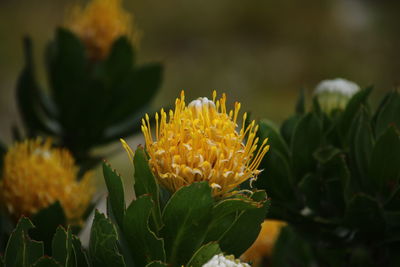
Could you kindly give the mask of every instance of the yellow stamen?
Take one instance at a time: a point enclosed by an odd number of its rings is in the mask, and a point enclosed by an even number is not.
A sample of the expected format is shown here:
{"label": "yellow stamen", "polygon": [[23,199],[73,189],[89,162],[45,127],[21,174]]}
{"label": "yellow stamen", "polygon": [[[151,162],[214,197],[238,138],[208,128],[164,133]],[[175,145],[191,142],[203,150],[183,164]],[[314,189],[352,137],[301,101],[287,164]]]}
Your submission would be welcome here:
{"label": "yellow stamen", "polygon": [[[240,103],[235,103],[234,110],[227,111],[225,93],[220,99],[216,101],[216,91],[213,91],[212,100],[205,98],[200,98],[186,105],[184,91],[175,102],[175,109],[169,111],[169,119],[167,123],[167,113],[162,108],[160,115],[156,114],[156,129],[155,140],[153,141],[148,114],[142,121],[142,130],[146,144],[146,149],[150,157],[149,163],[160,183],[173,192],[186,185],[199,181],[207,181],[213,189],[214,196],[219,196],[227,194],[248,179],[255,179],[260,172],[257,168],[268,150],[267,139],[263,141],[259,147],[256,135],[258,128],[254,120],[246,127],[243,121],[241,129],[237,131],[237,120],[241,106]],[[246,113],[242,118],[246,121]]]}

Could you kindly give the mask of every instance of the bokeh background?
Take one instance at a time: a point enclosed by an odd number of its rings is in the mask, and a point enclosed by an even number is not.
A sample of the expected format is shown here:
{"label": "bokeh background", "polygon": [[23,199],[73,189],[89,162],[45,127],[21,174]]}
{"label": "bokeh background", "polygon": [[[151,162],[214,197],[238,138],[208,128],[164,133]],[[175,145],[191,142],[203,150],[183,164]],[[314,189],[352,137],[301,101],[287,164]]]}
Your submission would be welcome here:
{"label": "bokeh background", "polygon": [[[253,118],[268,118],[279,122],[291,113],[300,88],[305,88],[310,96],[316,84],[322,79],[340,77],[355,81],[361,86],[375,85],[374,98],[378,99],[384,92],[397,86],[400,80],[400,22],[399,17],[400,1],[392,0],[311,0],[307,1],[285,0],[276,1],[260,0],[133,0],[123,2],[127,10],[134,14],[135,21],[142,34],[138,62],[160,61],[165,64],[164,83],[153,103],[154,108],[171,104],[182,89],[186,89],[187,99],[210,95],[213,89],[228,93],[229,101],[241,100],[245,110],[251,110]],[[0,139],[11,142],[10,126],[18,121],[14,92],[17,76],[23,65],[21,37],[28,34],[33,38],[37,71],[42,85],[46,82],[43,69],[43,53],[45,44],[53,37],[55,27],[63,25],[65,11],[77,1],[56,0],[26,1],[20,0],[0,0]],[[110,161],[123,173],[128,168],[122,148],[118,153],[110,157]],[[132,143],[142,143],[139,135]],[[90,105],[96,105],[95,100]]]}

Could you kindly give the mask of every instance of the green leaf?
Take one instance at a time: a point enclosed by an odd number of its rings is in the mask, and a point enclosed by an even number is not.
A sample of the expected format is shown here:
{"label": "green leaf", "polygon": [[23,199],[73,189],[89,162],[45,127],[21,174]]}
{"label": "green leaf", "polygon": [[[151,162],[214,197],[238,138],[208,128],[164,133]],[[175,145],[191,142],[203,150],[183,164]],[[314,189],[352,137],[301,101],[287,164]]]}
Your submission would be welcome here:
{"label": "green leaf", "polygon": [[211,219],[211,211],[213,203],[213,199],[211,195],[211,189],[207,182],[199,182],[183,187],[173,194],[166,206],[163,212],[163,220],[165,225],[161,232],[164,238],[167,255],[167,261],[174,266],[179,266],[186,263],[197,249],[200,247],[205,237],[208,226]]}
{"label": "green leaf", "polygon": [[314,159],[313,154],[320,145],[322,140],[322,126],[320,121],[316,115],[312,113],[309,113],[302,118],[297,125],[294,131],[291,147],[292,157],[292,161],[293,171],[295,175],[297,180],[301,179],[307,172],[313,171],[316,165]]}
{"label": "green leaf", "polygon": [[32,52],[32,41],[28,38],[24,38],[25,61],[25,65],[18,79],[16,91],[16,95],[19,111],[21,114],[24,124],[29,136],[35,136],[39,130],[49,134],[54,134],[58,132],[54,126],[55,121],[50,122],[49,118],[45,116],[46,110],[42,110],[44,106],[41,95],[43,94],[39,88],[35,77]]}
{"label": "green leaf", "polygon": [[160,261],[154,261],[146,265],[146,267],[167,267],[170,266],[166,263],[164,263]]}
{"label": "green leaf", "polygon": [[197,267],[201,267],[206,263],[215,255],[222,253],[222,252],[218,244],[219,243],[212,242],[207,244],[206,244],[199,248],[193,256],[186,265],[186,266]]}
{"label": "green leaf", "polygon": [[263,189],[267,190],[269,194],[274,200],[279,201],[283,201],[291,203],[295,206],[296,199],[296,195],[295,195],[292,181],[293,177],[291,173],[289,168],[289,164],[285,157],[280,153],[272,148],[271,147],[271,151],[268,152],[262,161],[260,167],[264,170],[258,177],[255,183],[255,187],[259,189]]}
{"label": "green leaf", "polygon": [[312,210],[317,211],[320,209],[320,204],[322,192],[321,191],[321,183],[317,177],[316,176],[312,174],[307,174],[299,183],[299,188],[303,194],[305,199],[305,202],[306,206],[310,207]]}
{"label": "green leaf", "polygon": [[111,169],[111,166],[104,162],[103,165],[103,173],[109,194],[109,198],[114,215],[118,224],[122,227],[123,222],[125,214],[125,202],[124,189],[122,181],[120,175],[116,173],[116,171]]}
{"label": "green leaf", "polygon": [[228,254],[233,254],[237,258],[249,248],[256,239],[261,229],[261,225],[265,218],[268,209],[270,204],[267,198],[265,191],[257,191],[252,195],[252,199],[256,201],[260,201],[260,207],[256,209],[247,210],[243,212],[237,217],[235,221],[230,228],[226,231],[224,235],[221,239],[219,243],[222,251]]}
{"label": "green leaf", "polygon": [[[160,64],[155,63],[137,67],[135,67],[130,75],[124,79],[121,78],[117,83],[113,84],[112,100],[109,104],[113,105],[109,107],[107,117],[113,125],[126,121],[131,118],[133,114],[141,115],[145,112],[144,108],[147,107],[151,100],[152,100],[161,84],[163,68]],[[115,102],[119,102],[117,108],[110,110],[114,105]],[[120,101],[120,99],[124,99],[124,101]]]}
{"label": "green leaf", "polygon": [[83,248],[81,242],[78,237],[77,237],[73,235],[72,238],[73,251],[75,255],[76,259],[76,266],[82,267],[89,266],[88,259],[86,253],[86,252]]}
{"label": "green leaf", "polygon": [[365,194],[360,193],[355,195],[349,203],[346,212],[345,217],[345,221],[347,225],[354,228],[367,233],[372,236],[374,234],[383,233],[385,229],[385,222],[383,212],[379,204],[376,200]]}
{"label": "green leaf", "polygon": [[258,133],[261,143],[264,139],[268,138],[268,143],[271,147],[269,153],[271,153],[271,151],[276,150],[287,158],[289,157],[289,150],[286,143],[285,142],[282,137],[279,133],[279,131],[275,125],[270,121],[266,120],[261,120],[259,123],[259,129]]}
{"label": "green leaf", "polygon": [[52,255],[55,260],[64,266],[76,266],[75,261],[72,244],[72,234],[70,229],[69,228],[67,233],[64,228],[60,225],[57,229],[53,239],[52,246]]}
{"label": "green leaf", "polygon": [[[87,109],[87,105],[91,100],[93,95],[88,96],[88,72],[84,46],[77,36],[65,29],[59,28],[56,33],[55,41],[48,47],[47,54],[47,64],[49,79],[52,95],[60,113],[59,118],[65,131],[70,131],[74,130],[79,126],[86,127],[86,114],[83,112]],[[74,142],[78,142],[76,139]]]}
{"label": "green leaf", "polygon": [[350,152],[349,154],[351,162],[355,165],[355,177],[359,177],[359,181],[358,181],[363,188],[366,188],[367,176],[369,161],[370,160],[374,141],[371,127],[370,123],[370,119],[367,114],[365,109],[361,108],[351,127],[349,138],[350,142],[349,144]]}
{"label": "green leaf", "polygon": [[370,87],[360,91],[353,96],[348,103],[340,118],[340,121],[339,126],[342,138],[342,139],[346,145],[348,142],[348,133],[352,123],[357,113],[362,105],[366,106],[368,97],[371,91],[372,91],[372,87]]}
{"label": "green leaf", "polygon": [[41,210],[33,216],[32,220],[36,227],[30,231],[30,235],[36,240],[44,241],[45,250],[46,254],[51,255],[51,249],[53,236],[56,230],[59,225],[66,225],[66,217],[63,209],[60,203],[58,201],[47,207]]}
{"label": "green leaf", "polygon": [[386,132],[386,131],[390,125],[394,125],[398,129],[400,129],[400,94],[398,91],[394,91],[389,93],[387,98],[380,109],[378,109],[376,116],[375,133],[377,137]]}
{"label": "green leaf", "polygon": [[209,225],[206,238],[205,239],[206,242],[214,241],[218,241],[223,235],[232,225],[235,221],[238,215],[237,215],[246,210],[255,209],[259,207],[259,203],[254,201],[250,199],[230,198],[222,200],[215,205],[212,210],[212,220]]}
{"label": "green leaf", "polygon": [[32,229],[34,226],[30,220],[25,217],[21,217],[15,229],[11,234],[6,247],[4,259],[5,266],[19,266],[23,267],[32,265],[38,259],[43,256],[44,250],[43,243],[31,240],[28,235],[28,230]]}
{"label": "green leaf", "polygon": [[114,226],[103,214],[99,213],[96,209],[93,224],[91,230],[89,245],[89,253],[91,262],[93,267],[100,266],[125,266],[125,262],[124,259],[118,250],[117,243],[118,238],[116,230]]}
{"label": "green leaf", "polygon": [[111,84],[117,83],[124,79],[130,75],[133,67],[134,57],[135,57],[133,48],[131,43],[126,36],[122,36],[114,42],[111,49],[108,57],[106,60],[107,74],[110,78]]}
{"label": "green leaf", "polygon": [[400,174],[400,166],[399,162],[400,148],[400,137],[395,128],[393,127],[389,127],[384,134],[382,134],[376,143],[373,149],[372,156],[370,161],[369,176],[372,181],[379,191],[384,190],[385,196],[387,192],[392,192],[397,187]]}
{"label": "green leaf", "polygon": [[315,258],[310,242],[308,242],[302,238],[299,234],[297,234],[293,228],[289,226],[285,226],[287,227],[282,228],[281,232],[274,246],[272,258],[272,266],[280,267],[293,266],[312,266],[316,265]]}
{"label": "green leaf", "polygon": [[350,179],[350,174],[346,164],[346,160],[347,158],[343,152],[338,153],[329,160],[319,166],[319,170],[316,174],[321,184],[321,188],[320,189],[322,193],[320,201],[321,203],[319,212],[324,217],[342,217],[344,212],[346,200],[350,199],[357,190],[353,187],[354,179]]}
{"label": "green leaf", "polygon": [[62,265],[60,264],[52,258],[47,257],[49,256],[45,256],[41,258],[36,262],[34,263],[33,267],[62,267]]}
{"label": "green leaf", "polygon": [[159,200],[159,188],[153,175],[148,162],[148,159],[144,150],[142,147],[138,147],[135,153],[134,158],[134,166],[135,170],[134,177],[135,178],[134,187],[135,193],[137,197],[147,194],[150,195],[154,203],[151,214],[152,222],[155,226],[155,232],[157,233],[162,226],[161,214]]}
{"label": "green leaf", "polygon": [[324,164],[325,164],[331,160],[340,153],[341,153],[341,150],[336,148],[332,146],[325,146],[317,149],[313,154],[313,156],[319,163]]}
{"label": "green leaf", "polygon": [[131,203],[126,212],[126,215],[123,222],[123,230],[125,237],[128,241],[132,252],[135,264],[139,266],[144,266],[145,264],[155,260],[165,261],[164,241],[158,237],[150,230],[148,223],[149,223],[149,217],[154,205],[150,196],[142,195]]}
{"label": "green leaf", "polygon": [[284,121],[281,127],[280,131],[282,136],[286,142],[286,143],[290,145],[291,144],[294,131],[298,123],[302,117],[301,115],[295,114]]}

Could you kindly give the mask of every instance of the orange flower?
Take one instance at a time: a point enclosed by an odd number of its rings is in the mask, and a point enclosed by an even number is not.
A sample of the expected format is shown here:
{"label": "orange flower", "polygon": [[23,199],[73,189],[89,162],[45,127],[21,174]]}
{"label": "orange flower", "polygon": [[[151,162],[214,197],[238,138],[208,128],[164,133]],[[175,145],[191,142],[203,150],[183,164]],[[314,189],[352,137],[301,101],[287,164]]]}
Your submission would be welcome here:
{"label": "orange flower", "polygon": [[135,43],[138,39],[138,33],[134,29],[131,15],[124,10],[123,11],[121,0],[92,0],[88,5],[83,8],[80,6],[75,6],[67,16],[66,26],[79,36],[86,46],[90,58],[96,60],[103,59],[107,56],[114,41],[121,36],[125,36],[131,39]]}
{"label": "orange flower", "polygon": [[258,266],[261,262],[264,257],[271,257],[273,248],[276,241],[280,233],[282,226],[283,228],[286,224],[285,222],[276,220],[265,220],[262,224],[262,228],[260,232],[258,237],[251,247],[241,256],[241,259],[247,262],[253,262],[254,266]]}

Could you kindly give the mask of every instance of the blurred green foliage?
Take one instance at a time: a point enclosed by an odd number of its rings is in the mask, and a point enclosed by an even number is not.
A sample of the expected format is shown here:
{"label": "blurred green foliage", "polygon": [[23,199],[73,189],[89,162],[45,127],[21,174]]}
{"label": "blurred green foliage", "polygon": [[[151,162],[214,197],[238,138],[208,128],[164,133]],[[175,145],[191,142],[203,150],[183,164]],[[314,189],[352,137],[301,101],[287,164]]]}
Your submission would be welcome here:
{"label": "blurred green foliage", "polygon": [[344,110],[337,109],[329,115],[320,109],[318,99],[314,98],[312,110],[307,112],[304,106],[304,97],[300,97],[295,114],[283,122],[280,130],[270,121],[260,121],[260,134],[262,138],[269,137],[271,149],[261,165],[264,170],[256,182],[256,187],[265,189],[271,198],[271,208],[268,217],[288,222],[290,228],[284,230],[275,248],[275,256],[271,259],[277,266],[398,266],[400,262],[396,252],[400,245],[400,164],[400,93],[396,91],[389,92],[383,99],[376,110],[369,107],[368,98],[373,89],[367,88],[359,92],[352,97]]}

